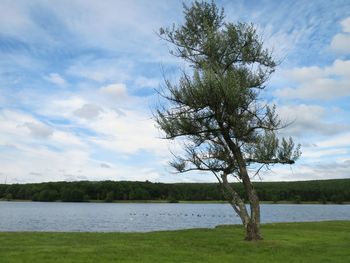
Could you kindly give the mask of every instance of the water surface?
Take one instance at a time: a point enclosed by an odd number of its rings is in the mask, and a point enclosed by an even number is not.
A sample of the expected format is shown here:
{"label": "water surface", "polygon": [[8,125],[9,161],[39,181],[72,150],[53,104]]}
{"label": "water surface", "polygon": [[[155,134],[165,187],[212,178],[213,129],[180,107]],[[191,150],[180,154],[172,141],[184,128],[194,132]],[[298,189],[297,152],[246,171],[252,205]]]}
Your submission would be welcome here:
{"label": "water surface", "polygon": [[[143,232],[161,230],[169,230],[193,228],[212,228],[221,224],[241,224],[240,219],[228,204],[176,204],[162,203],[158,204],[152,203],[80,203],[40,202],[0,202],[0,231],[31,231],[104,232],[118,231],[125,232]],[[262,223],[308,221],[339,220],[350,220],[350,205],[304,205],[282,204],[261,204]]]}

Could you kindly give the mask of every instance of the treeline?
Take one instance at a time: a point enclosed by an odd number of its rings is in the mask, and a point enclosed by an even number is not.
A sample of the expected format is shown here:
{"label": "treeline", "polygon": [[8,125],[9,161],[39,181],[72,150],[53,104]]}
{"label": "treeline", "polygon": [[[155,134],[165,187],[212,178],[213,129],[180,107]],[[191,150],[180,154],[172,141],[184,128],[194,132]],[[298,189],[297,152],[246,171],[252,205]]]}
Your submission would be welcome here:
{"label": "treeline", "polygon": [[[30,184],[4,184],[0,185],[0,199],[7,200],[57,201],[72,202],[78,202],[96,200],[110,202],[117,200],[166,200],[170,202],[177,202],[178,200],[191,201],[205,201],[224,200],[219,187],[217,183],[178,183],[172,184],[144,182],[122,181],[81,181],[77,182],[53,182]],[[277,202],[280,201],[291,201],[295,203],[305,202],[316,202],[325,203],[330,202],[337,203],[350,202],[350,179],[339,179],[335,180],[300,181],[294,182],[256,182],[255,187],[258,193],[260,200]],[[235,183],[234,188],[244,197],[244,192],[241,184]]]}

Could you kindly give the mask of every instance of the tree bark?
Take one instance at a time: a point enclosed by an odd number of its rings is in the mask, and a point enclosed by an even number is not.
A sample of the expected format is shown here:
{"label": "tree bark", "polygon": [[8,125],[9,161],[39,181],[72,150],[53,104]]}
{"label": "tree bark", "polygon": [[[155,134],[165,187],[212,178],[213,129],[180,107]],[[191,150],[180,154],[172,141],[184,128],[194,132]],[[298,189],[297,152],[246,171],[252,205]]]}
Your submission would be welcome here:
{"label": "tree bark", "polygon": [[245,240],[250,241],[255,241],[263,239],[260,232],[260,213],[259,200],[255,190],[252,185],[249,178],[245,179],[243,183],[245,187],[246,192],[249,197],[250,209],[251,209],[250,216],[247,210],[244,201],[240,198],[238,194],[232,187],[228,182],[226,173],[223,173],[221,177],[222,179],[222,185],[225,196],[228,201],[239,216],[245,228],[246,234]]}
{"label": "tree bark", "polygon": [[260,233],[260,225],[253,221],[251,221],[247,224],[246,229],[246,235],[245,240],[250,241],[256,241],[261,240],[263,239]]}
{"label": "tree bark", "polygon": [[250,179],[244,159],[240,150],[236,148],[234,152],[237,162],[239,166],[239,174],[243,184],[245,191],[247,195],[250,206],[250,210],[249,221],[244,223],[246,231],[246,240],[253,241],[261,240],[263,239],[260,232],[260,208],[259,199],[256,191]]}
{"label": "tree bark", "polygon": [[244,202],[237,192],[235,191],[229,183],[227,179],[227,173],[223,173],[221,176],[222,180],[222,184],[223,190],[224,195],[237,214],[238,214],[241,219],[242,222],[245,226],[249,221],[249,215],[248,213]]}
{"label": "tree bark", "polygon": [[[246,233],[246,240],[253,241],[261,240],[263,239],[260,232],[260,210],[259,199],[257,193],[252,184],[247,170],[247,165],[243,156],[241,150],[231,139],[228,131],[224,126],[222,122],[219,122],[219,125],[223,132],[223,136],[226,143],[229,148],[233,154],[238,165],[239,171],[239,176],[242,181],[245,191],[247,195],[250,206],[250,216],[245,209],[239,213],[238,213],[241,218],[242,222],[245,227]],[[245,210],[246,214],[243,216]]]}
{"label": "tree bark", "polygon": [[250,221],[245,224],[246,232],[246,240],[251,240],[249,241],[257,240],[261,240],[262,238],[260,231],[260,210],[259,199],[256,191],[252,184],[246,169],[245,166],[241,171],[241,176],[244,188],[247,195],[250,206]]}
{"label": "tree bark", "polygon": [[252,241],[261,240],[262,238],[260,231],[260,208],[258,195],[251,182],[249,176],[245,167],[244,166],[241,176],[245,190],[246,194],[247,194],[250,206],[250,219],[245,226],[246,230],[246,240]]}

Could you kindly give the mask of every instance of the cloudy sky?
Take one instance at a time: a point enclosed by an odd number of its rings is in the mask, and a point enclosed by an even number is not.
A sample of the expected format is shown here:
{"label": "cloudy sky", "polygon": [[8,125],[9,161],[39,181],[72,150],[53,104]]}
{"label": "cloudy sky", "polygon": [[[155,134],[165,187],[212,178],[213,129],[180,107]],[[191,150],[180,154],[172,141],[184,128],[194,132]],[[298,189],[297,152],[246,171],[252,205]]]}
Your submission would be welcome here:
{"label": "cloudy sky", "polygon": [[[215,181],[211,174],[173,174],[167,163],[170,159],[169,150],[176,149],[177,145],[163,140],[152,119],[152,110],[157,100],[155,91],[163,82],[163,75],[174,80],[184,63],[168,55],[169,47],[156,36],[159,27],[182,22],[182,3],[176,0],[99,1],[81,0],[42,1],[0,0],[0,183],[15,183],[72,180],[146,180],[157,182],[204,182]],[[350,178],[350,4],[349,0],[329,1],[243,1],[217,1],[218,5],[225,8],[227,20],[233,22],[242,21],[254,23],[262,37],[267,47],[271,48],[281,64],[269,82],[264,98],[278,106],[280,116],[285,120],[294,122],[282,134],[294,137],[302,146],[303,155],[295,166],[277,166],[261,175],[264,181],[339,178]]]}

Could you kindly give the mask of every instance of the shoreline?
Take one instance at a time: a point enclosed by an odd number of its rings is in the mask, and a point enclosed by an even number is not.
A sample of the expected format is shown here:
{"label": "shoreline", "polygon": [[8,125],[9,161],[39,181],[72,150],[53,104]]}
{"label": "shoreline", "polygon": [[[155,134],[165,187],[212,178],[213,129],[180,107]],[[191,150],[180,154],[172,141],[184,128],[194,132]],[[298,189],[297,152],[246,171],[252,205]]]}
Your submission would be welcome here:
{"label": "shoreline", "polygon": [[[161,200],[115,200],[111,202],[107,202],[103,200],[76,201],[69,202],[57,200],[58,201],[44,201],[22,200],[19,199],[11,200],[0,199],[0,202],[21,202],[52,203],[92,203],[115,204],[126,204],[130,203],[141,204],[145,204],[149,203],[154,204],[228,204],[228,201],[216,200],[211,200],[193,201],[181,200],[177,201]],[[335,203],[331,202],[323,203],[315,201],[306,201],[308,202],[303,201],[299,202],[289,201],[276,201],[278,202],[270,201],[260,201],[260,204],[292,204],[303,205],[307,204],[332,205],[349,205],[350,202]],[[248,204],[250,203],[245,203]]]}

